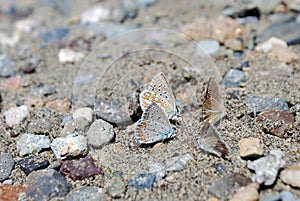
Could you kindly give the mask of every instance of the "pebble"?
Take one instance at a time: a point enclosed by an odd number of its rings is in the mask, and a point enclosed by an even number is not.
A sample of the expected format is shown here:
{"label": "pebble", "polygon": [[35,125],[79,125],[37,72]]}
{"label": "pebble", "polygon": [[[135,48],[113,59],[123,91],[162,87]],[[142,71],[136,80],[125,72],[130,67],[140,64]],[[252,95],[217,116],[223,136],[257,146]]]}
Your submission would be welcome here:
{"label": "pebble", "polygon": [[227,40],[226,40],[224,45],[228,48],[229,48],[234,51],[243,51],[244,49],[243,43],[242,40],[238,39],[229,39]]}
{"label": "pebble", "polygon": [[30,156],[23,158],[19,160],[18,159],[18,163],[20,167],[24,172],[27,175],[33,171],[34,171],[47,168],[50,164],[49,161],[41,157],[37,156],[30,155]]}
{"label": "pebble", "polygon": [[67,48],[62,48],[64,49],[60,49],[58,54],[58,58],[59,62],[64,64],[65,63],[75,63],[81,61],[85,56],[85,54],[81,52],[77,52],[71,49]]}
{"label": "pebble", "polygon": [[99,201],[103,200],[103,197],[102,188],[101,188],[94,186],[84,186],[79,189],[75,190],[73,190],[68,194],[64,200],[65,201],[72,201],[76,200],[81,201]]}
{"label": "pebble", "polygon": [[[207,39],[211,39],[219,41],[220,43],[224,43],[226,40],[236,38],[242,35],[242,29],[238,23],[234,20],[231,18],[223,16],[219,16],[218,18],[203,18],[195,20],[194,22],[184,27],[183,28],[183,32],[189,39],[198,40]],[[209,30],[211,31],[206,31]]]}
{"label": "pebble", "polygon": [[5,153],[1,154],[0,155],[0,180],[1,182],[7,179],[8,179],[15,164],[14,160],[11,154]]}
{"label": "pebble", "polygon": [[86,28],[96,35],[103,35],[107,38],[110,38],[117,35],[128,31],[135,30],[137,27],[137,25],[133,24],[124,24],[109,22],[104,22],[100,24],[93,24],[85,25],[84,27]]}
{"label": "pebble", "polygon": [[243,157],[252,157],[250,158],[257,157],[263,155],[263,149],[262,144],[261,144],[259,139],[257,138],[244,138],[239,141],[240,156]]}
{"label": "pebble", "polygon": [[43,85],[43,86],[35,88],[34,87],[31,91],[31,94],[37,96],[41,95],[42,96],[48,96],[56,93],[57,92],[55,88],[51,86]]}
{"label": "pebble", "polygon": [[51,148],[55,155],[57,159],[62,159],[84,155],[86,154],[88,150],[87,143],[87,138],[84,136],[75,134],[71,134],[64,137],[59,137],[54,139],[51,144]]}
{"label": "pebble", "polygon": [[14,77],[10,77],[2,81],[0,85],[0,89],[4,90],[4,91],[17,92],[20,87],[22,81],[21,80],[20,76],[12,76]]}
{"label": "pebble", "polygon": [[155,174],[156,177],[159,178],[164,178],[166,175],[166,168],[164,166],[157,162],[153,162],[149,161],[148,164],[148,166],[149,172]]}
{"label": "pebble", "polygon": [[63,38],[68,35],[69,31],[69,29],[65,28],[55,28],[40,34],[39,37],[41,39],[46,42],[52,42],[57,41]]}
{"label": "pebble", "polygon": [[15,25],[18,32],[29,33],[31,32],[39,26],[39,22],[37,20],[30,18],[26,18],[28,19],[23,19],[16,22]]}
{"label": "pebble", "polygon": [[25,191],[24,200],[49,200],[54,197],[61,197],[67,195],[70,191],[72,187],[65,179],[60,173],[52,169],[47,169],[45,170],[40,170],[34,171],[28,175],[27,180],[25,184]]}
{"label": "pebble", "polygon": [[0,200],[3,201],[18,201],[19,196],[23,191],[24,193],[24,186],[22,185],[16,185],[4,184],[0,184]]}
{"label": "pebble", "polygon": [[90,177],[92,177],[99,174],[103,174],[103,173],[102,169],[98,168],[94,163],[94,161],[91,156],[87,156],[87,157],[76,160],[65,160],[60,168],[60,172],[61,172],[66,176],[74,180],[83,179]]}
{"label": "pebble", "polygon": [[279,0],[265,1],[267,0],[254,0],[253,2],[255,6],[257,6],[260,11],[264,13],[271,13],[275,8],[281,1]]}
{"label": "pebble", "polygon": [[258,191],[259,187],[259,184],[255,183],[252,183],[244,187],[239,188],[232,198],[231,197],[230,201],[242,201],[240,200],[247,201],[257,201],[259,199],[259,195]]}
{"label": "pebble", "polygon": [[226,74],[223,79],[223,84],[228,88],[233,88],[240,87],[242,83],[246,82],[246,76],[245,72],[244,72],[240,70],[234,69],[230,69]]}
{"label": "pebble", "polygon": [[280,175],[280,178],[283,182],[288,184],[294,187],[299,188],[300,188],[300,161],[299,163],[288,168],[283,170]]}
{"label": "pebble", "polygon": [[254,113],[256,114],[260,113],[265,110],[269,108],[278,108],[281,110],[289,110],[287,102],[282,98],[276,97],[277,98],[259,97],[252,97],[250,96],[246,98],[246,105],[253,110]]}
{"label": "pebble", "polygon": [[91,108],[87,107],[82,107],[84,108],[79,108],[74,111],[73,115],[73,119],[79,118],[83,117],[84,118],[89,122],[92,122],[93,118],[93,110]]}
{"label": "pebble", "polygon": [[131,186],[132,186],[138,189],[147,188],[152,189],[155,179],[155,175],[152,173],[143,173],[136,175],[130,178],[128,185]]}
{"label": "pebble", "polygon": [[131,125],[132,123],[129,113],[121,109],[120,110],[120,106],[119,102],[115,101],[109,102],[105,100],[99,99],[100,100],[96,100],[95,111],[97,118],[100,118],[108,122],[119,125],[118,126],[118,127]]}
{"label": "pebble", "polygon": [[300,199],[300,198],[298,198],[289,191],[285,190],[286,191],[281,191],[281,192],[274,195],[269,195],[264,197],[259,200],[260,201],[299,201]]}
{"label": "pebble", "polygon": [[71,134],[75,132],[76,129],[74,121],[72,120],[73,121],[68,121],[68,122],[64,124],[63,128],[60,134],[61,137],[64,137]]}
{"label": "pebble", "polygon": [[226,173],[226,168],[223,164],[219,163],[217,163],[216,165],[215,163],[215,168],[216,172],[220,175],[224,175],[222,174]]}
{"label": "pebble", "polygon": [[112,125],[100,119],[96,119],[90,127],[87,133],[88,144],[93,147],[99,149],[110,142],[111,142],[115,135]]}
{"label": "pebble", "polygon": [[208,188],[208,192],[215,196],[219,198],[223,198],[223,199],[229,196],[232,192],[238,188],[243,186],[247,186],[250,182],[251,184],[251,180],[243,175],[237,173],[233,173],[225,176],[224,177],[219,179],[218,181],[213,184]]}
{"label": "pebble", "polygon": [[266,156],[253,161],[248,161],[248,165],[247,166],[248,168],[255,171],[255,175],[252,178],[253,181],[268,186],[272,185],[275,182],[279,169],[283,168],[285,164],[285,162],[283,158],[284,156],[283,152],[279,150],[271,150],[269,154]]}
{"label": "pebble", "polygon": [[289,9],[293,11],[297,11],[299,14],[300,8],[300,1],[298,0],[288,0],[290,1],[285,1],[285,3]]}
{"label": "pebble", "polygon": [[166,169],[167,171],[171,171],[178,172],[184,170],[187,166],[189,161],[192,160],[193,160],[193,156],[189,154],[186,154],[182,155],[178,155],[171,158],[168,158],[166,161]]}
{"label": "pebble", "polygon": [[218,52],[218,51],[220,47],[220,45],[218,41],[209,39],[205,39],[207,40],[202,40],[197,42],[197,54],[201,56],[205,51],[205,53],[211,55],[209,54],[213,54],[217,52]]}
{"label": "pebble", "polygon": [[270,108],[265,110],[257,117],[256,121],[263,121],[268,120],[274,122],[274,123],[279,122],[280,122],[280,124],[275,126],[275,128],[270,128],[266,131],[268,132],[279,137],[284,137],[284,131],[291,125],[295,122],[295,116],[286,111],[282,111],[276,108]]}
{"label": "pebble", "polygon": [[126,190],[126,184],[121,176],[113,176],[106,184],[105,190],[110,196],[114,198],[118,198],[122,196]]}
{"label": "pebble", "polygon": [[13,127],[13,126],[17,125],[27,117],[29,113],[28,107],[24,105],[17,107],[13,107],[8,110],[4,113],[6,123],[9,127]]}
{"label": "pebble", "polygon": [[71,105],[68,99],[55,99],[57,100],[50,101],[46,104],[46,108],[47,108],[54,111],[59,112],[65,112],[69,110]]}
{"label": "pebble", "polygon": [[50,133],[52,129],[54,126],[51,121],[47,118],[39,118],[31,121],[27,126],[27,132],[37,134],[45,134]]}
{"label": "pebble", "polygon": [[0,77],[10,77],[14,75],[14,67],[15,65],[11,58],[4,54],[3,54],[1,55],[0,56]]}
{"label": "pebble", "polygon": [[20,156],[23,156],[28,154],[40,152],[41,150],[50,148],[50,143],[51,145],[50,139],[46,136],[42,135],[26,134],[22,134],[18,141],[16,145]]}
{"label": "pebble", "polygon": [[261,51],[269,54],[267,54],[270,59],[275,60],[286,63],[290,63],[299,60],[298,55],[291,50],[286,43],[286,42],[280,39],[275,37],[271,37],[271,38],[264,42],[257,45],[255,49],[257,51]]}
{"label": "pebble", "polygon": [[100,21],[107,20],[110,16],[111,13],[109,9],[101,6],[95,6],[91,8],[90,8],[81,14],[81,18],[80,20],[82,24],[96,24],[100,22]]}
{"label": "pebble", "polygon": [[78,118],[74,119],[74,125],[76,130],[79,131],[83,131],[84,131],[84,133],[90,124],[90,122],[86,119],[83,117]]}
{"label": "pebble", "polygon": [[284,41],[289,45],[298,44],[300,43],[300,24],[299,22],[289,21],[290,22],[285,22],[278,24],[276,24],[272,25],[264,30],[259,34],[257,38],[257,42],[260,43],[272,37],[272,36],[280,39]]}

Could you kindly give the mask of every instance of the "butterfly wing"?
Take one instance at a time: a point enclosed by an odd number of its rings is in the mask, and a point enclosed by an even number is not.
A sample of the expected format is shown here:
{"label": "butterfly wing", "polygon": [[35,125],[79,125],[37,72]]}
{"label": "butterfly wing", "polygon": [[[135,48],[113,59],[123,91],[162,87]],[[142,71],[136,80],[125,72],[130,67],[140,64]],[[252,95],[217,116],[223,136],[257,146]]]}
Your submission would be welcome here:
{"label": "butterfly wing", "polygon": [[169,138],[174,137],[175,135],[175,127],[171,126],[171,125],[167,117],[164,112],[160,107],[160,106],[155,103],[151,103],[146,109],[143,114],[141,118],[137,123],[134,131],[137,144],[148,144],[163,140]]}
{"label": "butterfly wing", "polygon": [[224,157],[229,154],[229,149],[227,145],[220,137],[215,127],[211,124],[207,122],[203,122],[203,123],[202,127],[200,131],[200,137],[196,140],[198,140],[198,143],[201,149],[215,155],[219,157]]}
{"label": "butterfly wing", "polygon": [[218,85],[213,77],[210,77],[207,88],[205,96],[205,99],[203,103],[203,108],[202,112],[203,116],[203,120],[212,124],[214,124],[220,120],[225,114],[225,109],[223,99],[219,91],[218,86]]}
{"label": "butterfly wing", "polygon": [[163,105],[163,109],[166,113],[169,119],[177,115],[176,105],[176,101],[174,95],[170,86],[165,76],[162,72],[160,72],[154,76],[149,85],[147,89],[150,92],[155,96],[159,95],[157,96],[161,97],[161,100],[165,100],[165,102],[161,105]]}

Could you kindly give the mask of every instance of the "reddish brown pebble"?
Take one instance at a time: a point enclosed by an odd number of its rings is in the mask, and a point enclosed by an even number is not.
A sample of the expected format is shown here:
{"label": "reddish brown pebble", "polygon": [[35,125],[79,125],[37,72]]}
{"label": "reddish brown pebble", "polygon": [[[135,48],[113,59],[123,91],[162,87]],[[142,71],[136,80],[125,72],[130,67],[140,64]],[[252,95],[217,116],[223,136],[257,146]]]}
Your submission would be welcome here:
{"label": "reddish brown pebble", "polygon": [[16,92],[19,88],[21,84],[21,81],[19,76],[14,76],[16,77],[12,77],[8,78],[1,83],[0,85],[0,89],[7,91]]}
{"label": "reddish brown pebble", "polygon": [[94,160],[89,156],[85,157],[78,160],[70,160],[64,161],[60,169],[60,173],[61,171],[65,176],[69,177],[74,180],[88,178],[86,177],[91,177],[100,174],[104,174],[103,171],[94,164]]}
{"label": "reddish brown pebble", "polygon": [[295,119],[294,115],[291,114],[286,111],[282,111],[276,108],[271,108],[264,111],[258,116],[257,121],[263,121],[267,120],[276,121],[282,121],[283,123],[279,126],[275,128],[268,130],[270,133],[279,137],[283,137],[283,136],[285,129],[287,129],[289,125],[294,123]]}
{"label": "reddish brown pebble", "polygon": [[20,185],[1,184],[0,185],[0,200],[3,201],[17,201],[19,196],[23,191],[24,193],[24,186]]}

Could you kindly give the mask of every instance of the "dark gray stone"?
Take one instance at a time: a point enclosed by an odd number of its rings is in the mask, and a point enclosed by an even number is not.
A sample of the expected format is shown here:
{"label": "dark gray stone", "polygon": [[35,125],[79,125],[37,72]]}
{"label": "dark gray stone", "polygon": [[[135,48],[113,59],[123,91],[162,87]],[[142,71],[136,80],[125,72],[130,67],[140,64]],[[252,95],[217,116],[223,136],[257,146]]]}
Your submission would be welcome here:
{"label": "dark gray stone", "polygon": [[49,200],[54,197],[60,197],[64,196],[70,192],[71,188],[71,184],[68,183],[60,173],[52,169],[48,169],[44,170],[41,170],[35,171],[29,174],[27,178],[27,182],[25,184],[25,199],[28,200],[37,200],[41,201],[46,200],[44,201]]}
{"label": "dark gray stone", "polygon": [[1,182],[9,177],[13,168],[15,163],[13,158],[11,154],[5,153],[4,154],[0,154],[0,180]]}
{"label": "dark gray stone", "polygon": [[226,173],[226,169],[224,165],[220,163],[217,163],[215,166],[216,172],[221,175],[225,173]]}
{"label": "dark gray stone", "polygon": [[250,108],[257,114],[261,112],[266,109],[271,108],[277,108],[284,111],[289,110],[287,102],[282,98],[277,98],[259,97],[247,97],[246,100],[246,105]]}
{"label": "dark gray stone", "polygon": [[126,185],[124,181],[123,180],[122,176],[113,176],[107,183],[105,188],[107,193],[112,197],[115,198],[121,197],[122,195],[126,190]]}
{"label": "dark gray stone", "polygon": [[37,157],[32,155],[18,160],[18,164],[19,164],[21,168],[25,173],[27,175],[33,171],[40,170],[40,169],[44,169],[50,165],[49,161],[40,157]]}

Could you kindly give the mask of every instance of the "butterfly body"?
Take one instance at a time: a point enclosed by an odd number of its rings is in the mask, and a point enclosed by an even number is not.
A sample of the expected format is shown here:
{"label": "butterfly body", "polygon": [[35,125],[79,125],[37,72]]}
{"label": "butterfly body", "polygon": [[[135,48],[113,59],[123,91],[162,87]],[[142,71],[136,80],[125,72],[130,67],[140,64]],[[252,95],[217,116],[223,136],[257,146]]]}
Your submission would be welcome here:
{"label": "butterfly body", "polygon": [[137,144],[150,144],[158,141],[162,141],[169,138],[176,136],[175,132],[176,128],[176,127],[171,125],[168,118],[167,117],[164,112],[159,105],[154,102],[152,102],[145,110],[141,118],[136,124],[135,130],[134,131]]}
{"label": "butterfly body", "polygon": [[167,80],[165,76],[161,71],[160,73],[156,74],[151,81],[148,86],[140,95],[140,104],[143,111],[145,111],[148,106],[153,102],[154,102],[160,106],[165,114],[170,119],[178,115],[179,111],[177,109],[176,105],[176,101],[171,88],[169,85]]}

